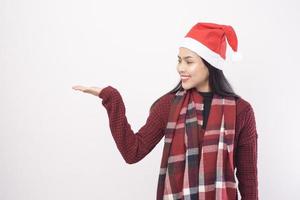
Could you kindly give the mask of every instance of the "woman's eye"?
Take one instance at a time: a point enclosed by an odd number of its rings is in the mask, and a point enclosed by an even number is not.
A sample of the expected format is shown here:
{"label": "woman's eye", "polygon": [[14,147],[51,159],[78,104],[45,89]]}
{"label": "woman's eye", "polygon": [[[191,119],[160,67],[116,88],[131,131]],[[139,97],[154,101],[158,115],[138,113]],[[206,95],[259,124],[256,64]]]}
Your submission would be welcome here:
{"label": "woman's eye", "polygon": [[[188,65],[189,64],[194,63],[192,62],[188,62],[187,60]],[[178,60],[178,64],[179,63],[182,61]]]}

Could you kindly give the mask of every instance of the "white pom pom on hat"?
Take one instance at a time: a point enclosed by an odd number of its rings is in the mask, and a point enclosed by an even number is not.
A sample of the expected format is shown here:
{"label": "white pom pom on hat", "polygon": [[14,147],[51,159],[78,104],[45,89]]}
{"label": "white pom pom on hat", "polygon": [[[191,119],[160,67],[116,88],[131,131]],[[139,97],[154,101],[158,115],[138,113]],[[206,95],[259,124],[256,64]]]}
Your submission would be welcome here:
{"label": "white pom pom on hat", "polygon": [[231,55],[231,60],[235,62],[243,60],[243,54],[240,52],[233,52]]}
{"label": "white pom pom on hat", "polygon": [[179,43],[179,47],[184,47],[189,49],[196,53],[212,65],[217,68],[223,70],[224,62],[230,61],[234,62],[241,61],[243,57],[242,53],[237,51],[238,47],[238,40],[235,32],[232,26],[206,22],[198,22],[193,26],[185,36]]}

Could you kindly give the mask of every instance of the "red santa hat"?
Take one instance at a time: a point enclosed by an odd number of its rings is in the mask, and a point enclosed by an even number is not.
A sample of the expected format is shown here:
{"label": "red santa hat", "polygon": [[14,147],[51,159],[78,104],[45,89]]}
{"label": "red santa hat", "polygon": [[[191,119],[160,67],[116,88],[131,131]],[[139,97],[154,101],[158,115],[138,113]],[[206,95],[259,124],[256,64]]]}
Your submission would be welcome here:
{"label": "red santa hat", "polygon": [[[200,23],[195,24],[180,42],[179,45],[180,47],[184,47],[189,49],[196,53],[215,67],[223,71],[224,63],[226,61],[238,61],[242,60],[242,52],[237,52],[238,46],[238,40],[235,32],[231,25],[224,25],[213,23],[198,22]],[[227,43],[229,44],[231,48],[227,48]],[[225,58],[228,56],[230,58]]]}

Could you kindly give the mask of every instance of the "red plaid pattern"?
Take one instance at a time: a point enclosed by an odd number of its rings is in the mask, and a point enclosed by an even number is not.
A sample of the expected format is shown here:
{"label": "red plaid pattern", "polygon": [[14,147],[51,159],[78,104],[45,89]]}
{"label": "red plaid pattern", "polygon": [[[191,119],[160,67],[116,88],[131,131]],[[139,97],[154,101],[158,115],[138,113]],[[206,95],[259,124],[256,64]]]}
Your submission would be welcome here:
{"label": "red plaid pattern", "polygon": [[[234,97],[224,97],[214,94],[208,119],[206,129],[202,129],[203,119],[202,113],[203,111],[203,98],[195,88],[187,90],[182,90],[178,91],[172,103],[166,128],[165,133],[164,145],[160,168],[157,191],[157,200],[179,200],[183,199],[192,200],[237,200],[237,185],[235,180],[234,171],[233,154],[236,118],[236,102]],[[202,143],[202,147],[200,152],[198,143]]]}

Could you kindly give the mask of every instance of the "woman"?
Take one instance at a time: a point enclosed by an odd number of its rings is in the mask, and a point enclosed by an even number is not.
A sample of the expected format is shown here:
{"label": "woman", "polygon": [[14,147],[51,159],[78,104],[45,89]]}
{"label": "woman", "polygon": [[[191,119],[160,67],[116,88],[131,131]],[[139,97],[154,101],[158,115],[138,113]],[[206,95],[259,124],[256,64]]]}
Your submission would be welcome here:
{"label": "woman", "polygon": [[[111,132],[118,148],[125,161],[130,164],[136,163],[146,156],[164,136],[164,146],[158,182],[156,199],[206,199],[238,200],[238,188],[243,200],[258,200],[257,161],[257,134],[254,113],[251,104],[235,93],[223,73],[224,63],[228,54],[226,39],[233,51],[232,56],[237,55],[237,39],[234,29],[228,25],[201,22],[194,25],[183,39],[179,46],[178,62],[177,69],[181,79],[175,88],[158,99],[151,105],[149,115],[145,125],[140,128],[136,134],[132,131],[125,115],[125,107],[121,96],[117,89],[111,86],[103,88],[94,87],[74,86],[73,88],[102,98],[102,103],[108,112]],[[234,169],[239,183],[236,184]]]}

